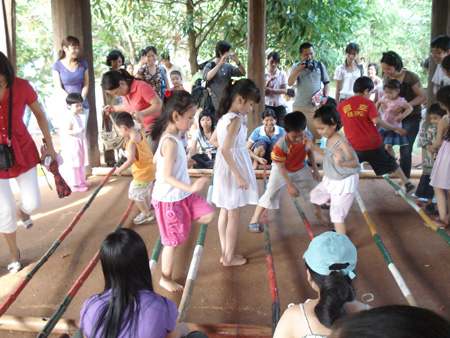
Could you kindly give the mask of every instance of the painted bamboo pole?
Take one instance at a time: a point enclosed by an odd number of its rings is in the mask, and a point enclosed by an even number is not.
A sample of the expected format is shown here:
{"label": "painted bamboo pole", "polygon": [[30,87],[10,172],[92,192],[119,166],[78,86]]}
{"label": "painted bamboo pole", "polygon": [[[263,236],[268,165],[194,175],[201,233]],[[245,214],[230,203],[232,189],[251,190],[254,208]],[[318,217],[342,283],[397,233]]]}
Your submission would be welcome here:
{"label": "painted bamboo pole", "polygon": [[157,241],[152,252],[151,258],[149,264],[152,275],[157,263],[160,253],[162,244],[161,243],[161,237],[159,236]]}
{"label": "painted bamboo pole", "polygon": [[293,196],[290,190],[288,184],[287,186],[288,190],[293,200],[297,210],[303,221],[306,229],[311,239],[312,240],[315,236],[312,230],[311,226],[298,201],[296,197]]}
{"label": "painted bamboo pole", "polygon": [[28,283],[34,276],[37,272],[48,260],[67,236],[73,229],[80,219],[84,213],[89,207],[92,202],[116,169],[118,164],[122,161],[122,157],[116,164],[114,168],[110,169],[109,173],[106,176],[95,190],[87,202],[83,206],[66,229],[64,231],[55,241],[51,247],[48,250],[41,258],[24,278],[16,289],[7,299],[0,308],[0,318],[13,303]]}
{"label": "painted bamboo pole", "polygon": [[[60,319],[83,284],[89,276],[95,267],[99,260],[100,256],[100,251],[98,251],[80,276],[69,291],[67,295],[61,303],[56,311],[38,335],[37,338],[46,338],[51,332]],[[121,219],[113,231],[116,231],[121,228],[131,212],[134,203],[133,199],[129,205]]]}
{"label": "painted bamboo pole", "polygon": [[392,260],[389,254],[380,237],[376,231],[373,221],[368,213],[364,203],[359,193],[357,191],[355,196],[364,217],[372,235],[391,273],[404,296],[408,302],[412,306],[418,306],[417,302],[411,293],[403,278],[395,265]]}
{"label": "painted bamboo pole", "polygon": [[[264,237],[265,245],[266,259],[268,267],[268,273],[270,290],[272,302],[272,334],[274,334],[277,324],[280,318],[280,306],[278,289],[276,279],[273,256],[271,250],[270,235],[268,225],[267,209],[264,209],[263,215],[263,219]],[[264,192],[266,191],[267,185],[267,179],[266,175],[267,163],[264,163]]]}
{"label": "painted bamboo pole", "polygon": [[429,227],[440,235],[446,242],[450,247],[450,236],[441,229],[434,224],[434,223],[425,213],[411,198],[407,196],[405,192],[397,185],[386,175],[382,175],[390,185],[391,184],[394,188],[405,201],[419,214]]}
{"label": "painted bamboo pole", "polygon": [[[196,277],[202,253],[207,230],[208,226],[207,224],[202,224],[200,231],[194,251],[185,285],[179,307],[179,315],[177,319],[178,323],[184,322],[188,309],[191,296],[193,291],[195,279]],[[207,196],[207,201],[211,204],[213,184],[213,176],[211,176],[210,187],[209,185]]]}

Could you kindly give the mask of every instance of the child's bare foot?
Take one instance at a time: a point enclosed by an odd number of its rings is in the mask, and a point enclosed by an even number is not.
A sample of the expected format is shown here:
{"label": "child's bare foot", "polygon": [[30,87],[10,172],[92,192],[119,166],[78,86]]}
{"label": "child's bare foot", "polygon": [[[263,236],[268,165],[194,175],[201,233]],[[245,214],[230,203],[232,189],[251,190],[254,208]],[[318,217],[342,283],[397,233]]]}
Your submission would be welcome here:
{"label": "child's bare foot", "polygon": [[[236,257],[240,259],[245,259],[244,256],[236,254],[236,255],[233,256]],[[223,255],[220,259],[220,263],[223,263],[224,260]]]}
{"label": "child's bare foot", "polygon": [[179,292],[183,291],[183,286],[170,279],[162,278],[160,280],[160,286],[170,292]]}
{"label": "child's bare foot", "polygon": [[317,213],[315,214],[317,218],[318,218],[322,225],[327,227],[330,226],[330,222],[326,221],[321,214],[322,213]]}
{"label": "child's bare foot", "polygon": [[223,266],[227,267],[234,266],[238,266],[243,265],[247,263],[247,259],[245,257],[238,255],[234,255],[230,261],[226,262],[225,260],[222,262]]}

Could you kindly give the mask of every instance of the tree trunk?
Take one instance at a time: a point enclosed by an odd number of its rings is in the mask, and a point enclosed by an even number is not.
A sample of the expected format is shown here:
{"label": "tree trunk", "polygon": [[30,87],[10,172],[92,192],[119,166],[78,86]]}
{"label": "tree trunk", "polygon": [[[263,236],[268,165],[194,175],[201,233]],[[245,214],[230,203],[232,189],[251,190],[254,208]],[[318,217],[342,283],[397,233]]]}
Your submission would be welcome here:
{"label": "tree trunk", "polygon": [[124,50],[125,54],[127,54],[131,62],[134,66],[136,57],[137,56],[133,41],[131,35],[129,31],[128,25],[126,24],[125,20],[122,19],[123,29],[124,27],[126,37],[130,47],[130,50]]}
{"label": "tree trunk", "polygon": [[[191,71],[191,75],[193,75],[198,71],[198,67],[197,56],[198,51],[196,48],[196,36],[195,32],[192,28],[191,30],[189,30],[188,40],[189,56],[189,60]],[[186,3],[187,9],[187,13],[188,17],[192,17],[194,10],[193,4],[192,0],[188,0]]]}

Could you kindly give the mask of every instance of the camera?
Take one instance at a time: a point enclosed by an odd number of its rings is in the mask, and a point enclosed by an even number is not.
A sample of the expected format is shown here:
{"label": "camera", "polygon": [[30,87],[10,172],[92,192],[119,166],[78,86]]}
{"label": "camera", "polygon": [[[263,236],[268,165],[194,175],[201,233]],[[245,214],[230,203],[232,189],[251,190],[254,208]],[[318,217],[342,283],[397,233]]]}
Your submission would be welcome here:
{"label": "camera", "polygon": [[314,70],[316,68],[315,63],[314,61],[309,58],[307,59],[303,62],[305,64],[306,68],[308,68],[310,70]]}

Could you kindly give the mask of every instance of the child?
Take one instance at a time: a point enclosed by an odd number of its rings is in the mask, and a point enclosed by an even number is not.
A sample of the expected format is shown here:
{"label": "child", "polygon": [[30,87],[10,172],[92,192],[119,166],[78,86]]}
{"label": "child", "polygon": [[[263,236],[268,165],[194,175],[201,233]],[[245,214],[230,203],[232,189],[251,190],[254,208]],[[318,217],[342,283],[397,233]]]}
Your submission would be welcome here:
{"label": "child", "polygon": [[293,105],[295,96],[295,92],[294,89],[290,88],[288,90],[287,88],[287,93],[285,95],[286,114],[292,113],[293,109]]}
{"label": "child", "polygon": [[394,131],[400,135],[406,135],[406,130],[394,126],[380,118],[374,102],[369,99],[371,93],[374,87],[373,81],[368,77],[364,76],[359,78],[355,81],[354,88],[355,96],[340,103],[338,109],[347,139],[351,146],[356,152],[360,163],[366,161],[370,164],[377,175],[381,175],[393,172],[400,178],[404,186],[405,192],[410,192],[414,189],[414,185],[408,180],[402,170],[398,165],[395,160],[386,150],[383,146],[383,141],[380,134],[375,125]]}
{"label": "child", "polygon": [[179,138],[179,133],[188,131],[192,123],[196,108],[193,97],[185,91],[175,91],[168,97],[164,97],[162,112],[152,127],[150,135],[156,139],[161,138],[155,155],[156,167],[156,181],[152,196],[152,201],[161,237],[161,242],[164,246],[162,254],[162,276],[159,285],[171,292],[183,291],[183,287],[172,279],[173,263],[174,265],[176,247],[185,242],[190,232],[191,222],[195,221],[196,224],[208,224],[214,219],[214,210],[205,200],[197,194],[209,180],[205,177],[197,180],[191,186],[187,166],[186,152]]}
{"label": "child", "polygon": [[444,74],[443,81],[445,85],[450,85],[450,55],[447,55],[443,60],[441,65],[443,74]]}
{"label": "child", "polygon": [[[316,186],[316,181],[320,181],[320,176],[318,172],[313,152],[306,149],[305,145],[302,141],[305,139],[306,118],[304,114],[300,112],[294,112],[285,116],[285,129],[286,133],[275,145],[272,152],[272,168],[271,173],[266,191],[260,199],[252,218],[249,227],[251,232],[261,232],[262,229],[258,222],[259,218],[265,209],[279,209],[279,203],[283,189],[287,186],[293,196],[298,197],[301,192],[305,202],[309,202],[309,196],[312,189]],[[320,205],[315,205],[316,216],[319,218],[323,225],[329,225],[322,218],[320,211]],[[313,173],[304,162],[307,154],[313,168]]]}
{"label": "child", "polygon": [[430,53],[434,60],[437,65],[435,72],[432,79],[432,83],[434,84],[433,89],[433,93],[436,94],[439,89],[443,86],[450,85],[450,78],[446,77],[443,71],[442,65],[441,64],[444,58],[445,57],[450,54],[450,36],[440,35],[434,39],[431,43],[431,53]]}
{"label": "child", "polygon": [[258,204],[258,189],[254,171],[249,153],[245,146],[247,137],[247,128],[244,123],[244,117],[251,111],[253,104],[260,102],[260,91],[252,81],[247,79],[241,79],[234,84],[230,81],[224,89],[217,113],[218,124],[210,142],[218,147],[215,164],[214,177],[214,186],[212,200],[217,207],[221,208],[218,223],[219,234],[222,252],[220,262],[225,266],[234,266],[246,264],[247,259],[240,255],[235,255],[235,248],[237,239],[239,218],[241,209],[245,204]]}
{"label": "child", "polygon": [[173,70],[170,74],[170,79],[173,85],[173,90],[185,90],[183,87],[183,83],[182,76],[180,72],[176,70]]}
{"label": "child", "polygon": [[423,172],[415,194],[418,197],[429,199],[426,206],[426,211],[430,212],[434,212],[435,209],[432,201],[434,194],[433,188],[430,185],[430,176],[434,163],[436,155],[434,152],[431,152],[431,148],[437,137],[437,126],[442,117],[446,115],[446,111],[440,107],[439,103],[433,103],[429,108],[428,114],[429,114],[430,125],[425,134],[423,139],[422,146],[425,151],[425,157],[423,161]]}
{"label": "child", "polygon": [[[388,81],[384,86],[384,97],[376,103],[377,111],[381,105],[383,109],[383,114],[382,116],[383,120],[395,127],[402,128],[401,121],[412,112],[413,108],[404,98],[399,96],[401,83],[397,80],[393,79]],[[379,130],[382,137],[386,149],[391,156],[395,158],[395,152],[392,146],[397,145],[401,146],[410,144],[406,136],[402,136],[392,130],[390,130],[380,127]],[[395,115],[394,111],[396,111],[400,106],[405,111],[400,115]]]}
{"label": "child", "polygon": [[322,137],[327,139],[325,150],[313,144],[311,140],[307,138],[304,141],[307,147],[315,151],[324,156],[323,166],[324,174],[323,180],[312,190],[310,196],[311,202],[319,206],[324,204],[331,200],[330,211],[330,218],[335,226],[336,232],[346,235],[346,227],[344,221],[353,202],[359,180],[359,175],[360,167],[356,153],[350,146],[347,140],[338,132],[342,126],[339,114],[336,108],[330,105],[324,105],[315,112],[314,118],[313,122],[318,132]]}
{"label": "child", "polygon": [[447,114],[439,121],[436,139],[430,149],[433,152],[439,151],[431,173],[430,185],[433,187],[437,202],[439,217],[435,222],[439,228],[444,229],[449,226],[450,218],[450,214],[447,213],[446,197],[448,200],[450,206],[450,176],[448,172],[450,167],[450,93],[450,86],[444,86],[437,92],[437,99],[441,108],[446,110]]}
{"label": "child", "polygon": [[[193,168],[197,168],[201,169],[204,168],[212,170],[217,150],[214,145],[210,144],[210,140],[215,129],[214,121],[214,117],[212,113],[207,110],[203,110],[199,116],[199,128],[195,130],[192,139],[192,147],[189,153],[188,158],[192,158],[196,163]],[[197,151],[199,147],[198,154]]]}
{"label": "child", "polygon": [[[132,111],[130,114],[125,112],[119,113],[116,117],[114,122],[118,131],[119,135],[129,140],[126,147],[128,153],[126,162],[116,169],[116,174],[120,176],[123,171],[131,167],[133,179],[129,187],[129,198],[135,202],[141,212],[133,219],[134,223],[138,225],[147,222],[153,221],[156,218],[151,214],[150,207],[150,191],[155,178],[155,166],[153,163],[153,153],[152,153],[145,136],[145,127],[137,111]],[[133,119],[137,122],[138,128],[136,128]]]}
{"label": "child", "polygon": [[67,125],[63,138],[63,144],[62,151],[64,162],[64,175],[73,192],[86,192],[91,184],[86,182],[86,178],[85,167],[89,165],[89,161],[86,135],[82,118],[78,115],[83,112],[83,104],[84,100],[81,94],[77,93],[72,93],[67,96],[66,101],[69,111],[70,109],[71,117]]}

